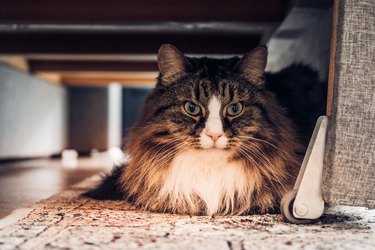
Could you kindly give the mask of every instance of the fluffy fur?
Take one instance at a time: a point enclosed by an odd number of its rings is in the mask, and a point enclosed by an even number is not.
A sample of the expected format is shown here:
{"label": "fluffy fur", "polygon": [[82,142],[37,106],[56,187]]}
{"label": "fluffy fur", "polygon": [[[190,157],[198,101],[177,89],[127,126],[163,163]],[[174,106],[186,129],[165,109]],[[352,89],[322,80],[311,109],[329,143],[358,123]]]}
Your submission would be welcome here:
{"label": "fluffy fur", "polygon": [[[90,195],[97,198],[121,196],[134,204],[138,207],[152,211],[200,215],[218,215],[262,213],[276,210],[283,194],[292,188],[301,162],[301,153],[305,150],[298,138],[294,125],[274,94],[266,88],[264,70],[266,65],[267,51],[264,47],[259,47],[251,51],[241,58],[232,58],[223,60],[204,58],[190,58],[185,56],[177,49],[171,45],[163,45],[159,51],[158,58],[160,73],[157,85],[147,98],[142,115],[130,133],[125,151],[131,156],[130,163],[114,171],[113,175],[106,178],[98,189],[91,191]],[[187,101],[200,107],[200,115],[191,115],[184,108]],[[239,114],[234,116],[229,115],[228,106],[239,102],[243,108]]]}

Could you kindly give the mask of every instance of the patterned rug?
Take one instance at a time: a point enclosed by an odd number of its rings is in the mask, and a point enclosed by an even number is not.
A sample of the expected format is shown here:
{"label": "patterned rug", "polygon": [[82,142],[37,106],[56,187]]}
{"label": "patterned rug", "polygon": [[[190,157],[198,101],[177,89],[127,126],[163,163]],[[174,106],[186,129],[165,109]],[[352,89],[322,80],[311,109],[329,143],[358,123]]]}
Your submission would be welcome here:
{"label": "patterned rug", "polygon": [[358,208],[343,207],[332,209],[325,215],[314,223],[309,225],[294,225],[285,223],[280,215],[267,215],[216,217],[215,218],[152,213],[139,210],[123,202],[117,201],[97,201],[78,197],[80,194],[97,183],[99,177],[93,177],[67,191],[61,193],[40,202],[27,209],[21,209],[0,221],[0,249],[142,249],[246,249],[298,249],[302,248],[325,249],[375,249],[375,211]]}

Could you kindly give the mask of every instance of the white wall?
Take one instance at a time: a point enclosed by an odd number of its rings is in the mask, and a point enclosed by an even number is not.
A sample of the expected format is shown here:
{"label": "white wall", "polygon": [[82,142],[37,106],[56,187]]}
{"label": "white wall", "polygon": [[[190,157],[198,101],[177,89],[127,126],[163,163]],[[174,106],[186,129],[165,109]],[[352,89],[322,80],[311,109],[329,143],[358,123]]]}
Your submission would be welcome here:
{"label": "white wall", "polygon": [[59,152],[65,147],[66,123],[66,92],[63,87],[54,85],[4,65],[0,64],[0,159],[12,158],[31,157],[48,156]]}

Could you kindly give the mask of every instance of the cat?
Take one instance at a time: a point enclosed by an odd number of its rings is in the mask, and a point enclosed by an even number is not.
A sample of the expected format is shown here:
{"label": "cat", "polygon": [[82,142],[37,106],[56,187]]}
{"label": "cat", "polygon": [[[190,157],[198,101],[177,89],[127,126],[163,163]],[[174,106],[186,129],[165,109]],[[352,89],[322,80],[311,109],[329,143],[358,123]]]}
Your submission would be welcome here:
{"label": "cat", "polygon": [[[197,58],[187,57],[173,45],[163,44],[158,53],[158,64],[160,72],[156,86],[147,98],[141,116],[130,132],[125,150],[130,156],[130,162],[113,170],[112,174],[106,177],[99,187],[84,195],[98,199],[124,199],[139,208],[155,212],[163,212],[196,215],[239,215],[272,212],[277,211],[281,197],[293,187],[306,147],[306,138],[299,133],[298,121],[302,118],[292,119],[293,107],[298,106],[286,96],[278,96],[282,91],[282,82],[278,82],[277,74],[265,73],[267,61],[267,47],[260,46],[250,51],[241,58],[237,57],[226,59]],[[284,77],[286,81],[292,82],[293,78]],[[299,65],[292,67],[310,70]],[[293,84],[287,86],[293,89]],[[286,72],[280,72],[281,76]]]}

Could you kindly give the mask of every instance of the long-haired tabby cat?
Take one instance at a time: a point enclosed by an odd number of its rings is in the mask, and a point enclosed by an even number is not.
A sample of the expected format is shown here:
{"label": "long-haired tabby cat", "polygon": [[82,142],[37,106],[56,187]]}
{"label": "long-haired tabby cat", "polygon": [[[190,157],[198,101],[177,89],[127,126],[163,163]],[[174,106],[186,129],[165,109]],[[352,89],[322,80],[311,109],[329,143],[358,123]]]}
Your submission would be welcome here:
{"label": "long-haired tabby cat", "polygon": [[[199,215],[223,215],[274,212],[283,194],[292,188],[301,163],[301,154],[304,150],[303,138],[297,131],[296,121],[290,120],[290,113],[294,107],[285,108],[281,103],[290,103],[289,99],[277,97],[280,83],[275,76],[264,72],[267,60],[267,50],[264,46],[253,49],[241,58],[235,57],[227,59],[191,58],[183,55],[178,49],[171,45],[163,45],[158,52],[158,62],[160,73],[156,87],[149,95],[145,103],[142,115],[130,133],[125,151],[132,158],[127,165],[114,169],[111,175],[106,177],[98,188],[86,194],[97,199],[125,199],[138,207],[152,211]],[[294,66],[296,71],[300,66]]]}

